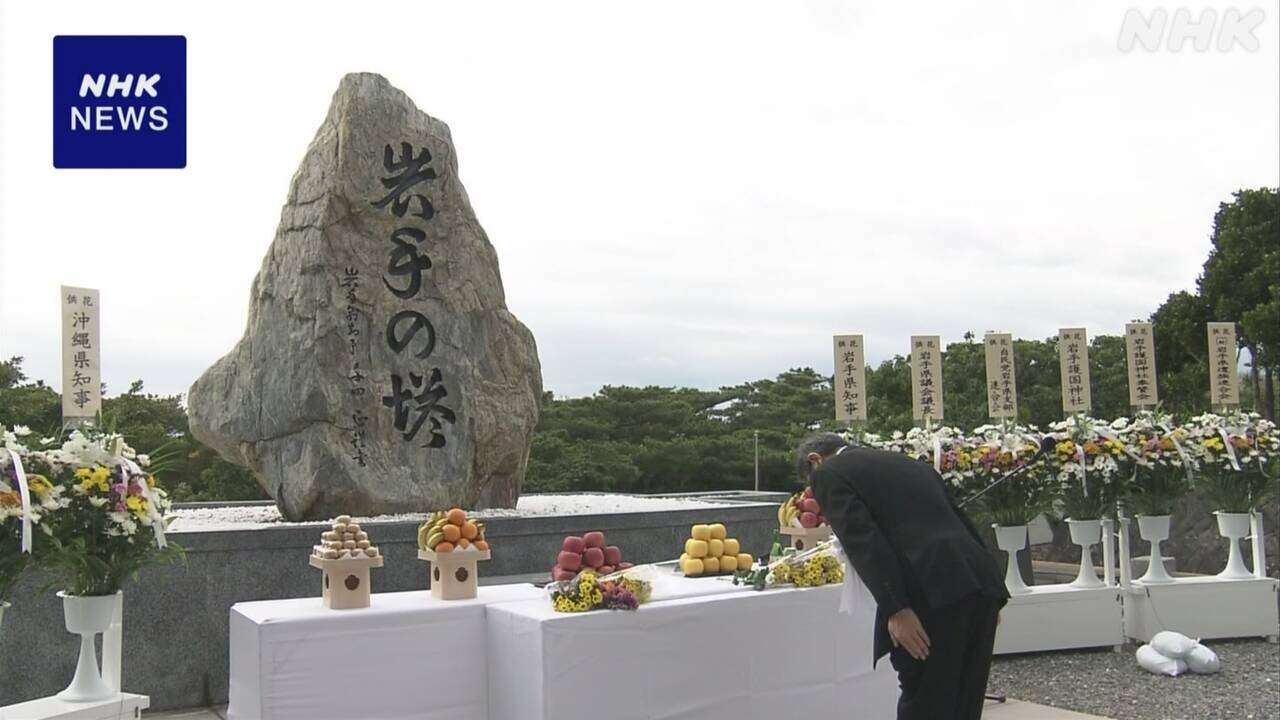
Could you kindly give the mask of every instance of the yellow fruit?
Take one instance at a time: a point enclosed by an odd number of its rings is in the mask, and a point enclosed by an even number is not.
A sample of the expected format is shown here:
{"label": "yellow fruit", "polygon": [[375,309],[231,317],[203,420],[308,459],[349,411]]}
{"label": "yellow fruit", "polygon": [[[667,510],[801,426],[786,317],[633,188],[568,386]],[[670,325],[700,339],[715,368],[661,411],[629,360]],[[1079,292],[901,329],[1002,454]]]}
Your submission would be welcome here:
{"label": "yellow fruit", "polygon": [[691,529],[691,538],[698,540],[709,540],[711,537],[711,530],[709,525],[694,525]]}
{"label": "yellow fruit", "polygon": [[711,539],[718,539],[723,540],[727,535],[726,527],[722,523],[718,523],[710,525],[710,535]]}
{"label": "yellow fruit", "polygon": [[735,556],[740,553],[740,545],[738,540],[733,538],[728,538],[723,541],[723,554]]}
{"label": "yellow fruit", "polygon": [[679,559],[681,563],[686,560],[691,558],[687,552],[686,553],[682,553],[682,554]]}
{"label": "yellow fruit", "polygon": [[739,553],[737,557],[737,564],[739,568],[745,570],[751,568],[753,563],[753,559],[751,555],[746,553]]}
{"label": "yellow fruit", "polygon": [[708,541],[708,556],[718,558],[725,554],[724,544],[722,540],[716,539],[712,539]]}
{"label": "yellow fruit", "polygon": [[720,568],[722,572],[735,572],[738,568],[737,559],[736,555],[729,555],[727,554],[719,559]]}
{"label": "yellow fruit", "polygon": [[681,561],[681,569],[685,576],[694,577],[703,574],[705,568],[703,561],[696,558],[687,558]]}
{"label": "yellow fruit", "polygon": [[435,531],[429,536],[425,546],[430,549],[435,548],[438,544],[444,540],[444,534],[439,531]]}
{"label": "yellow fruit", "polygon": [[685,552],[692,558],[697,559],[706,557],[708,553],[708,542],[692,538],[686,541]]}
{"label": "yellow fruit", "polygon": [[716,557],[705,557],[702,561],[706,574],[715,574],[721,572],[720,558]]}

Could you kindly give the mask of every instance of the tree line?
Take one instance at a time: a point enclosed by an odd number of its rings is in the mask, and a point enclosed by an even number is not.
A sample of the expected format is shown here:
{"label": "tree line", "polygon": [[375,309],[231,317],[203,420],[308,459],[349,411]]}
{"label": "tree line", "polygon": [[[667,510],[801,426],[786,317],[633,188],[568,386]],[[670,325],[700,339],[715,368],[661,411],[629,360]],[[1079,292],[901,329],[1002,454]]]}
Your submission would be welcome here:
{"label": "tree line", "polygon": [[[752,488],[754,481],[754,451],[758,435],[761,489],[792,490],[794,481],[791,451],[801,436],[816,428],[835,429],[832,378],[809,368],[795,368],[772,378],[709,390],[687,388],[607,386],[588,398],[557,398],[545,393],[524,487],[525,492],[594,491],[660,493]],[[1163,410],[1186,416],[1209,410],[1207,321],[1236,321],[1238,341],[1249,359],[1242,385],[1242,406],[1275,419],[1277,395],[1275,376],[1280,370],[1280,197],[1273,188],[1240,191],[1215,214],[1209,254],[1194,291],[1175,292],[1150,315],[1156,351],[1157,379]],[[182,395],[149,395],[138,380],[126,392],[103,399],[103,416],[143,451],[166,444],[174,454],[173,469],[162,481],[177,501],[262,499],[266,497],[247,471],[224,461],[189,435]],[[1043,426],[1062,417],[1057,338],[1015,340],[1015,371],[1019,401],[1019,422]],[[973,332],[946,346],[943,356],[943,392],[946,424],[968,429],[986,422],[985,350]],[[60,425],[61,398],[50,386],[24,375],[20,356],[0,362],[0,425],[27,425],[37,432],[52,434]],[[867,370],[868,429],[885,433],[912,427],[909,357],[897,355]],[[1129,414],[1124,336],[1099,334],[1091,339],[1089,356],[1094,416],[1111,418]]]}

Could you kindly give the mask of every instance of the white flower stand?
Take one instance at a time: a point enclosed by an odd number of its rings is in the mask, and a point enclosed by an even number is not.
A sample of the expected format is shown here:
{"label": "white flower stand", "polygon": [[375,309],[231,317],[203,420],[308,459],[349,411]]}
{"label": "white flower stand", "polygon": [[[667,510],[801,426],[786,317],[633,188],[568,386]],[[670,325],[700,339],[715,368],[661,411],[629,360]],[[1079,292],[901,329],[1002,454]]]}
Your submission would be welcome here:
{"label": "white flower stand", "polygon": [[[1263,520],[1260,513],[1252,513],[1249,518],[1254,568],[1248,577],[1237,579],[1203,575],[1175,577],[1169,582],[1131,581],[1125,589],[1124,626],[1127,637],[1147,643],[1158,631],[1171,630],[1193,637],[1204,639],[1263,637],[1275,643],[1280,634],[1280,620],[1276,613],[1277,594],[1280,590],[1280,581],[1266,575]],[[1125,573],[1130,559],[1122,552],[1120,572]],[[1127,526],[1121,526],[1122,542],[1127,544]]]}
{"label": "white flower stand", "polygon": [[1229,555],[1226,567],[1216,576],[1222,579],[1235,580],[1250,578],[1254,576],[1245,565],[1240,549],[1240,540],[1249,537],[1251,532],[1251,513],[1229,513],[1218,511],[1215,514],[1221,536],[1229,542]]}
{"label": "white flower stand", "polygon": [[1026,593],[1030,590],[1021,575],[1016,553],[1026,547],[1028,535],[1028,529],[1027,525],[1009,526],[992,525],[995,532],[998,549],[1007,553],[1008,559],[1005,582],[1007,591],[1013,596]]}
{"label": "white flower stand", "polygon": [[1103,578],[1098,580],[1091,563],[1087,573],[1097,581],[1097,586],[1081,587],[1070,584],[1059,584],[1024,586],[1025,590],[1013,595],[1004,608],[996,636],[995,654],[1005,654],[1094,647],[1120,647],[1124,641],[1122,591],[1112,571],[1114,559],[1114,523],[1109,518],[1099,521],[1092,521],[1097,530],[1085,534],[1093,545],[1100,541],[1103,547]]}

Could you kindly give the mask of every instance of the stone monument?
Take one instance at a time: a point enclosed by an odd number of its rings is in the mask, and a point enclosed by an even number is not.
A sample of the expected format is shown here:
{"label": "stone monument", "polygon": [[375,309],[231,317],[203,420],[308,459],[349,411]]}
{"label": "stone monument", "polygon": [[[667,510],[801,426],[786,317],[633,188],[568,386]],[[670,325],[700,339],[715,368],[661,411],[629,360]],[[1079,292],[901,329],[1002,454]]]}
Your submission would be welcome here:
{"label": "stone monument", "polygon": [[376,74],[352,74],[343,78],[322,124],[292,180],[277,232],[252,286],[246,333],[236,346],[192,384],[188,401],[192,434],[231,462],[248,467],[290,520],[317,519],[346,514],[418,512],[447,507],[515,506],[526,467],[542,391],[539,361],[532,333],[507,310],[495,250],[478,222],[458,176],[457,157],[447,125],[417,109],[409,97]]}

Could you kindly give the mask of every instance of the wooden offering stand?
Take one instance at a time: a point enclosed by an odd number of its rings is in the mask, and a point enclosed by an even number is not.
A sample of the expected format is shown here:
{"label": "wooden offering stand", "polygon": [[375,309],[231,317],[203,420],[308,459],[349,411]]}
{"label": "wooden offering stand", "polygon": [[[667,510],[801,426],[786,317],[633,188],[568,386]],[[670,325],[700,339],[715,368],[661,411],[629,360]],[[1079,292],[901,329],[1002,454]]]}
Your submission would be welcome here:
{"label": "wooden offering stand", "polygon": [[488,561],[492,553],[488,550],[457,550],[441,553],[421,548],[418,552],[418,558],[429,563],[429,584],[432,597],[441,600],[455,600],[474,599],[477,595],[478,561]]}
{"label": "wooden offering stand", "polygon": [[792,527],[786,527],[780,528],[780,534],[791,536],[791,546],[798,551],[804,551],[830,538],[832,532],[829,525],[822,525],[814,528]]}

